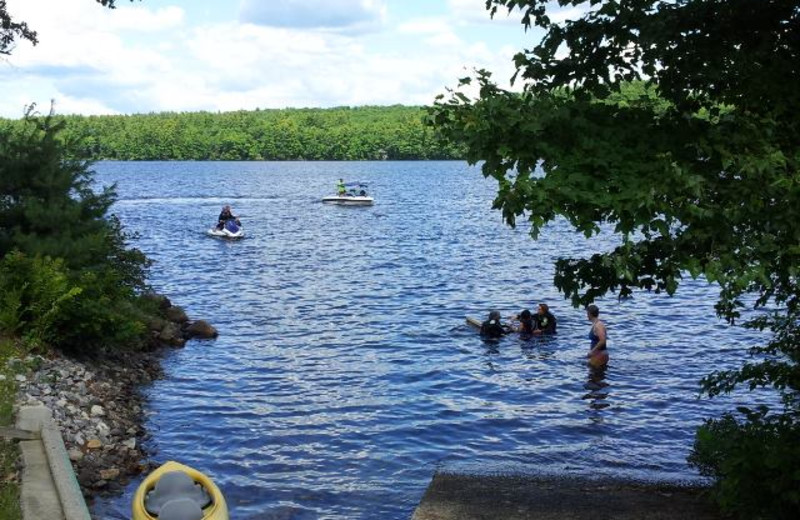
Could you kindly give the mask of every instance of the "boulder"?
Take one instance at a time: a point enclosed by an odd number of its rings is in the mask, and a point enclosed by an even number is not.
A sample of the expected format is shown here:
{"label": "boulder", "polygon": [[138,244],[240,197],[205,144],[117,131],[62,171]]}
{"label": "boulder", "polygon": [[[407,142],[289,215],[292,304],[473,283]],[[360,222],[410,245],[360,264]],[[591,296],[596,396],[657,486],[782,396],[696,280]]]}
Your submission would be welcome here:
{"label": "boulder", "polygon": [[199,320],[190,324],[184,331],[184,335],[187,339],[196,338],[207,339],[216,338],[218,334],[217,330],[207,322],[203,320]]}
{"label": "boulder", "polygon": [[157,332],[162,331],[169,322],[162,318],[155,316],[148,318],[147,324],[147,328],[152,331]]}
{"label": "boulder", "polygon": [[188,321],[188,317],[185,311],[181,307],[177,306],[173,306],[165,310],[165,315],[168,320],[175,323],[184,323]]}
{"label": "boulder", "polygon": [[182,334],[180,328],[176,324],[172,323],[167,323],[163,330],[159,334],[158,338],[162,343],[170,345],[177,345],[178,341],[183,339]]}

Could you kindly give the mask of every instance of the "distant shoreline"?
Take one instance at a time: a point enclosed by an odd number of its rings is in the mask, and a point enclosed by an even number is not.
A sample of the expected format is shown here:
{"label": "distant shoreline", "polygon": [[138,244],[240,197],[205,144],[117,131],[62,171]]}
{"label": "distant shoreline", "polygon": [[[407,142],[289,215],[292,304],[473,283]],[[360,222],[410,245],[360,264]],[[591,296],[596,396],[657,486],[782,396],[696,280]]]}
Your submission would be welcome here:
{"label": "distant shoreline", "polygon": [[[83,116],[76,115],[56,116],[54,120],[65,125],[61,133],[72,159],[131,161],[312,161],[465,160],[464,148],[439,140],[426,120],[429,114],[424,106],[386,106],[342,107],[323,109],[274,109],[215,113],[205,112],[161,113],[125,115]],[[23,120],[0,119],[0,128],[20,126]]]}

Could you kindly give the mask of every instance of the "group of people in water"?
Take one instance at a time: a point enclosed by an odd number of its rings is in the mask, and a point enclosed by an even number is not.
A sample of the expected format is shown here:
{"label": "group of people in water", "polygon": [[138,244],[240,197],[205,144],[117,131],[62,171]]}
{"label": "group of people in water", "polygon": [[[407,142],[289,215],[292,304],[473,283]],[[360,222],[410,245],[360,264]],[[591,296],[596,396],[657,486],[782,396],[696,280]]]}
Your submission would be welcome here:
{"label": "group of people in water", "polygon": [[[516,315],[509,318],[510,323],[506,324],[502,322],[501,312],[494,310],[489,312],[488,319],[483,322],[480,329],[481,336],[490,339],[496,339],[510,333],[516,332],[525,337],[556,334],[557,328],[557,319],[550,311],[547,304],[539,303],[536,315],[526,309]],[[599,308],[593,304],[586,307],[587,319],[592,323],[588,336],[590,343],[590,349],[587,355],[589,364],[595,368],[604,367],[609,361],[607,346],[607,332],[605,324],[599,319]]]}

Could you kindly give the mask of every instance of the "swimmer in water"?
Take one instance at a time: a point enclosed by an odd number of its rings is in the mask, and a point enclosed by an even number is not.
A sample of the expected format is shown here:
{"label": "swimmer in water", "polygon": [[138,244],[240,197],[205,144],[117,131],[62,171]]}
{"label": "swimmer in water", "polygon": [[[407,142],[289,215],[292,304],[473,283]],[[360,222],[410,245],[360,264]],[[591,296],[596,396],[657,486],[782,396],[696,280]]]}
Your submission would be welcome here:
{"label": "swimmer in water", "polygon": [[590,365],[597,368],[607,365],[609,359],[609,355],[607,349],[607,333],[605,324],[599,320],[599,308],[594,304],[587,306],[586,310],[588,319],[592,324],[588,337],[589,337],[591,346],[587,356]]}

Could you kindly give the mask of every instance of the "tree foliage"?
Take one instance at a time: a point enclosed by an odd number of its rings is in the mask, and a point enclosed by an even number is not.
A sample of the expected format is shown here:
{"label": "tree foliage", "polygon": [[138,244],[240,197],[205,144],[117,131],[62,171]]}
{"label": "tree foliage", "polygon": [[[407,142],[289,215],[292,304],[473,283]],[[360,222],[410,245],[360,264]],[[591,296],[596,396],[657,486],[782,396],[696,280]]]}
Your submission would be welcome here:
{"label": "tree foliage", "polygon": [[149,262],[141,252],[126,245],[127,237],[115,216],[106,214],[116,197],[113,188],[96,189],[92,186],[90,165],[83,160],[66,158],[72,154],[69,143],[59,137],[64,124],[55,121],[52,115],[42,118],[29,115],[20,125],[0,125],[0,291],[0,332],[22,335],[36,346],[47,344],[82,351],[135,343],[143,339],[145,315],[140,311],[139,296],[146,287],[146,272]]}
{"label": "tree foliage", "polygon": [[[800,4],[786,0],[558,0],[487,0],[486,5],[494,15],[499,9],[518,10],[526,27],[544,29],[544,37],[535,47],[515,55],[517,92],[498,88],[487,71],[479,71],[433,105],[428,118],[444,139],[465,147],[469,162],[482,162],[483,174],[497,178],[499,189],[494,204],[512,227],[523,215],[529,220],[534,238],[555,218],[564,218],[589,238],[608,225],[622,238],[620,247],[584,258],[558,260],[554,284],[578,306],[611,291],[625,297],[637,289],[675,292],[684,276],[702,277],[719,284],[718,315],[734,323],[749,302],[770,312],[747,325],[774,333],[768,345],[753,350],[754,359],[740,370],[713,373],[702,382],[709,395],[730,391],[738,385],[774,388],[784,404],[755,422],[753,416],[741,415],[742,431],[775,420],[783,443],[799,428],[800,338],[800,192],[798,120],[800,105]],[[583,9],[580,18],[556,23],[552,12],[555,4]],[[725,506],[735,507],[748,490],[721,485]],[[796,495],[773,492],[769,498],[795,510],[800,502]],[[739,477],[725,471],[738,466],[714,464],[716,475],[729,485]],[[471,100],[460,88],[472,83],[479,87],[479,97]],[[775,479],[799,487],[800,475],[795,473]],[[717,429],[710,423],[714,435],[730,435],[730,423]]]}
{"label": "tree foliage", "polygon": [[74,143],[76,152],[94,159],[130,160],[372,160],[447,159],[458,158],[462,151],[456,147],[442,144],[435,139],[432,130],[423,123],[425,112],[422,107],[396,106],[375,106],[308,109],[258,110],[220,113],[199,112],[193,113],[165,113],[124,116],[66,116],[62,137]]}

